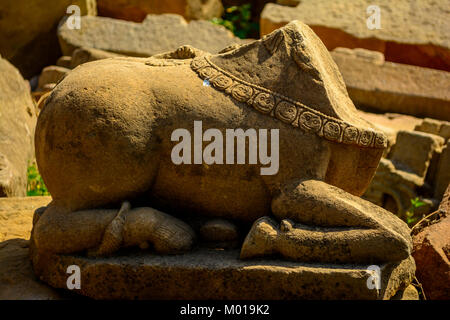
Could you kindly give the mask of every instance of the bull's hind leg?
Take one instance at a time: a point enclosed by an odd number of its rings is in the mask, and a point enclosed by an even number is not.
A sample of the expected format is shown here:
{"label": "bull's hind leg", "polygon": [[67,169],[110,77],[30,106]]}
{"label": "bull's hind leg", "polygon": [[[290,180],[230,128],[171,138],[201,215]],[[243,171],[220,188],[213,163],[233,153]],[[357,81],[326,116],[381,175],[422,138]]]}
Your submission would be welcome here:
{"label": "bull's hind leg", "polygon": [[158,253],[169,254],[185,251],[190,249],[194,241],[195,235],[192,229],[185,223],[169,215],[152,208],[140,208],[130,209],[129,202],[124,202],[120,210],[95,209],[72,212],[50,205],[35,224],[33,238],[38,250],[54,253],[72,253],[88,250],[89,255],[102,256],[111,254],[122,247],[138,245],[143,246],[150,242]]}
{"label": "bull's hind leg", "polygon": [[408,226],[389,212],[371,203],[324,182],[313,180],[309,180],[285,186],[279,195],[272,202],[272,211],[275,217],[281,220],[280,226],[275,220],[268,217],[264,217],[255,222],[243,245],[241,252],[241,258],[247,258],[274,254],[278,254],[292,260],[308,262],[362,263],[389,262],[402,260],[409,256],[411,249],[411,240]]}

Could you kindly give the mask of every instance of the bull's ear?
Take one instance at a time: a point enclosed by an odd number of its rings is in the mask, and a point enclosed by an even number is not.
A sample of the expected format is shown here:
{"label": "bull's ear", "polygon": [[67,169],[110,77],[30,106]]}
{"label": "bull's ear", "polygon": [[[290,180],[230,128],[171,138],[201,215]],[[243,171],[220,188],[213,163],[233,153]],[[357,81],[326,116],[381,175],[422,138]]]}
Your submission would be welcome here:
{"label": "bull's ear", "polygon": [[266,35],[261,39],[265,47],[272,55],[278,50],[280,46],[285,40],[285,34],[283,30],[282,29],[278,29],[274,31],[267,35]]}

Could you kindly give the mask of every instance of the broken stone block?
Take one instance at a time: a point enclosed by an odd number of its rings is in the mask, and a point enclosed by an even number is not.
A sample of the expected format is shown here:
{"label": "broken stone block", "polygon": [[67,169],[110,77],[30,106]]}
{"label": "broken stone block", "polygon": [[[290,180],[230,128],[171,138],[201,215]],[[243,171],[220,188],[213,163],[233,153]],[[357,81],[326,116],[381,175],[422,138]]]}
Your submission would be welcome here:
{"label": "broken stone block", "polygon": [[71,69],[72,69],[84,63],[108,58],[119,57],[123,55],[97,49],[82,47],[84,48],[79,48],[75,50],[74,51],[71,58],[71,66],[70,64]]}
{"label": "broken stone block", "polygon": [[350,49],[348,48],[338,47],[333,50],[332,53],[333,54],[346,56],[350,58],[361,60],[377,65],[383,65],[385,62],[385,58],[383,53],[376,51],[369,50],[361,48]]}
{"label": "broken stone block", "polygon": [[450,185],[439,208],[442,213],[442,217],[420,230],[420,232],[413,236],[413,241],[414,245],[413,254],[417,268],[416,275],[419,281],[422,285],[427,299],[449,299],[450,287],[450,229]]}
{"label": "broken stone block", "polygon": [[282,5],[288,6],[295,7],[302,1],[300,0],[277,0],[276,3]]}
{"label": "broken stone block", "polygon": [[423,119],[422,123],[416,126],[415,129],[417,131],[425,132],[437,135],[439,135],[439,132],[441,125],[442,122],[438,120],[428,118],[424,118],[426,119]]}
{"label": "broken stone block", "polygon": [[38,91],[45,91],[44,87],[49,84],[55,84],[63,78],[69,71],[70,73],[70,69],[64,67],[58,66],[48,66],[43,69],[41,74],[39,78],[38,89]]}
{"label": "broken stone block", "polygon": [[[397,170],[391,160],[382,158],[375,174],[363,197],[373,203],[393,213],[406,222],[406,212],[410,209],[411,205],[410,200],[415,198],[418,196],[417,189],[423,185],[423,180],[416,175],[401,170]],[[397,187],[401,185],[401,189]]]}
{"label": "broken stone block", "polygon": [[387,157],[392,146],[394,146],[396,142],[398,132],[402,130],[406,130],[411,131],[415,130],[415,127],[422,122],[422,119],[407,115],[391,113],[379,114],[366,112],[359,110],[359,114],[366,120],[373,124],[377,128],[385,133],[388,139],[388,148],[384,151],[383,157]]}
{"label": "broken stone block", "polygon": [[19,0],[15,1],[0,1],[0,54],[18,68],[23,76],[27,79],[35,75],[39,74],[43,67],[53,64],[61,54],[56,33],[58,24],[62,17],[66,15],[67,8],[73,4],[79,6],[81,15],[96,15],[97,10],[95,0]]}
{"label": "broken stone block", "polygon": [[446,123],[442,123],[439,133],[440,136],[444,137],[444,139],[450,139],[450,123],[448,122],[444,122]]}
{"label": "broken stone block", "polygon": [[441,154],[439,158],[439,163],[437,168],[435,177],[434,196],[437,199],[441,199],[446,189],[450,182],[450,139],[446,145]]}
{"label": "broken stone block", "polygon": [[182,45],[191,45],[208,52],[217,52],[233,43],[242,43],[241,39],[237,38],[228,30],[222,26],[215,25],[208,21],[192,21],[188,23],[181,16],[170,14],[162,15],[148,15],[142,23],[138,23],[108,18],[85,16],[81,17],[82,30],[70,30],[65,23],[59,27],[58,34],[63,55],[71,55],[76,48],[88,47],[131,56],[148,56],[173,50]]}
{"label": "broken stone block", "polygon": [[438,165],[441,154],[444,138],[435,135],[416,131],[404,130],[398,131],[395,144],[387,156],[388,159],[381,160],[371,184],[364,194],[364,198],[392,212],[406,221],[407,217],[406,212],[411,209],[411,200],[420,197],[424,205],[414,210],[414,217],[419,218],[433,211],[437,206],[439,201],[433,193],[435,188],[438,174]]}
{"label": "broken stone block", "polygon": [[56,65],[62,67],[71,69],[71,63],[72,57],[68,56],[62,56],[57,60]]}
{"label": "broken stone block", "polygon": [[389,157],[396,169],[405,171],[414,174],[423,179],[425,178],[433,153],[441,149],[444,143],[444,139],[442,137],[426,133],[415,131],[399,131],[396,143],[392,150]]}
{"label": "broken stone block", "polygon": [[450,122],[437,120],[435,119],[425,118],[420,124],[416,125],[415,129],[414,130],[418,131],[425,132],[441,136],[447,141],[450,137]]}
{"label": "broken stone block", "polygon": [[[302,0],[296,8],[270,3],[266,5],[261,15],[260,29],[261,35],[265,35],[295,19],[301,20],[313,29],[330,51],[337,47],[364,48],[382,52],[388,61],[450,71],[450,39],[448,31],[450,27],[447,10],[450,5],[448,0],[441,1],[427,0],[380,0],[375,3],[371,0],[336,1],[332,0]],[[374,10],[367,14],[367,8],[372,5],[377,5],[380,10],[380,27],[372,27]]]}
{"label": "broken stone block", "polygon": [[34,158],[34,133],[36,122],[36,110],[30,92],[30,87],[28,82],[24,80],[18,70],[6,60],[0,58],[0,197],[26,196],[28,162]]}
{"label": "broken stone block", "polygon": [[143,21],[148,14],[162,14],[167,13],[178,14],[189,20],[209,20],[215,17],[220,17],[223,12],[223,7],[220,0],[172,0],[168,1],[154,0],[97,0],[99,16],[109,17],[118,19],[122,19],[130,21],[139,22]]}
{"label": "broken stone block", "polygon": [[382,54],[362,49],[348,49],[338,48],[331,53],[344,79],[350,98],[359,107],[380,112],[391,112],[407,114],[419,117],[427,117],[450,121],[450,92],[447,87],[450,82],[450,73],[442,71],[388,62],[384,62]]}

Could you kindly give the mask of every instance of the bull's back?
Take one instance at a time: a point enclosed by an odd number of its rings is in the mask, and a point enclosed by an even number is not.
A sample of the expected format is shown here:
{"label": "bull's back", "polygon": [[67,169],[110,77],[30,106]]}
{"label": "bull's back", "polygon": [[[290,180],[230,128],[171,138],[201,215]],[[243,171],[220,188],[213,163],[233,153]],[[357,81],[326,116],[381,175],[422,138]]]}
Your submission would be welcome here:
{"label": "bull's back", "polygon": [[202,165],[186,165],[176,166],[171,162],[170,153],[175,142],[170,141],[171,133],[178,128],[185,128],[192,132],[194,120],[202,120],[204,127],[234,128],[246,123],[248,114],[232,103],[230,99],[212,88],[203,86],[202,81],[190,70],[189,66],[156,68],[147,66],[141,61],[109,59],[83,65],[72,71],[54,90],[47,100],[39,118],[36,133],[36,155],[39,169],[56,205],[75,210],[116,204],[128,199],[143,195],[158,199],[178,199],[179,208],[193,206],[217,216],[232,214],[239,215],[244,212],[251,215],[268,207],[269,196],[256,167],[217,166],[209,169]]}

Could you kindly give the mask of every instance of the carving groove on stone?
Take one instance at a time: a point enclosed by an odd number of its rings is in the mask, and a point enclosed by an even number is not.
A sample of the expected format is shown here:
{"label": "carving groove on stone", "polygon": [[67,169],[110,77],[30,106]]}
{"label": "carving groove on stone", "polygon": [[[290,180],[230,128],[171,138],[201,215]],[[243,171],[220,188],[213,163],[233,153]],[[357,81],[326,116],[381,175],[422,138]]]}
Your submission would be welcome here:
{"label": "carving groove on stone", "polygon": [[272,117],[296,127],[300,127],[303,131],[315,133],[319,136],[331,141],[348,144],[354,144],[362,147],[381,148],[385,148],[387,144],[386,136],[382,133],[356,127],[336,118],[324,114],[299,102],[265,88],[249,83],[231,74],[212,63],[207,55],[192,59],[191,68],[198,74],[201,79],[208,79],[213,87],[230,95],[240,102],[244,102],[261,113],[268,114]]}

